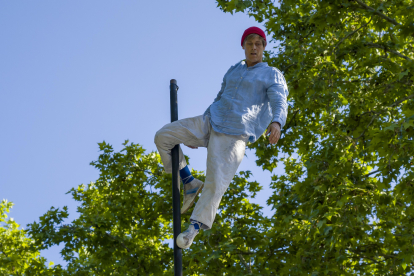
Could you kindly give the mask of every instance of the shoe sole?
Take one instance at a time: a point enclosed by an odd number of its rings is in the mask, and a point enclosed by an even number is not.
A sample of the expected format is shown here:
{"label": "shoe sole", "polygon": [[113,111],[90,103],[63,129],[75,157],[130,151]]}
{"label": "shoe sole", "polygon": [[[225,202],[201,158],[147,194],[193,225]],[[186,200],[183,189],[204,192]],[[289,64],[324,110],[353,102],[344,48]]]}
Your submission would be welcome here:
{"label": "shoe sole", "polygon": [[194,202],[198,195],[200,193],[204,186],[204,182],[197,191],[195,195],[193,200],[192,201],[186,209],[181,209],[181,214],[183,214],[189,210],[192,206],[194,203]]}

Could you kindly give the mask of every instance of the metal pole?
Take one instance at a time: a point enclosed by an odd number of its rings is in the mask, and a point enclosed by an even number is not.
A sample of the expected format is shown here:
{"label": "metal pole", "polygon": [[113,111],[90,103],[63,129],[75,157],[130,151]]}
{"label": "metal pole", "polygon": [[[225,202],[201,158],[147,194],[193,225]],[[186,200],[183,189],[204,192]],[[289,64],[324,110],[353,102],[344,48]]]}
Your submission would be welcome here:
{"label": "metal pole", "polygon": [[[182,249],[178,247],[176,241],[177,237],[181,232],[180,200],[180,181],[178,172],[179,156],[179,145],[175,145],[172,151],[172,179],[173,213],[173,223],[174,245],[174,276],[182,276]],[[178,90],[177,82],[175,79],[171,79],[170,84],[170,94],[171,116],[171,122],[178,120],[177,90]]]}

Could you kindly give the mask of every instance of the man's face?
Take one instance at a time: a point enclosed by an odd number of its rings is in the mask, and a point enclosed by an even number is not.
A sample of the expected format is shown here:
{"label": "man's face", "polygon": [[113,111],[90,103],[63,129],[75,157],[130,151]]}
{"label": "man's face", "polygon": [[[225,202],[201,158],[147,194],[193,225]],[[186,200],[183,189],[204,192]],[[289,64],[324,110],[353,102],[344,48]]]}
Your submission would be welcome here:
{"label": "man's face", "polygon": [[262,41],[259,36],[255,36],[255,37],[248,39],[250,40],[245,41],[243,48],[245,51],[246,62],[248,66],[252,66],[258,63],[262,62],[264,48]]}

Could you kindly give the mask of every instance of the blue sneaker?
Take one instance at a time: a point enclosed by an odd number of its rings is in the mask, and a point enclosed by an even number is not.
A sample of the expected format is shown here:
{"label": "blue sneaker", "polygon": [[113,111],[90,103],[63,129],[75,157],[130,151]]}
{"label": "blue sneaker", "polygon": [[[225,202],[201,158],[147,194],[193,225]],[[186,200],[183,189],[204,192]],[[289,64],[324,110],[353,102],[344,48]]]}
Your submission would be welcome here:
{"label": "blue sneaker", "polygon": [[190,182],[184,185],[184,194],[183,205],[181,210],[181,214],[184,214],[193,204],[196,198],[203,188],[204,184],[203,182],[195,178]]}
{"label": "blue sneaker", "polygon": [[186,249],[190,247],[195,237],[199,232],[200,228],[202,225],[202,223],[192,220],[190,225],[189,228],[180,234],[178,236],[176,242],[179,248]]}

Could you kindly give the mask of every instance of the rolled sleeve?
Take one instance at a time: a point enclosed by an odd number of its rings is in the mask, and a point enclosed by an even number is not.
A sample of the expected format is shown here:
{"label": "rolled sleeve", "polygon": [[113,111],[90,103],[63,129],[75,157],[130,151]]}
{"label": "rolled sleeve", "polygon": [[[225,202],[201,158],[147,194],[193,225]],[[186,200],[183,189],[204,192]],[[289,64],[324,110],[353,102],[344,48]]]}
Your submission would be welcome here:
{"label": "rolled sleeve", "polygon": [[272,122],[276,122],[280,123],[282,129],[286,123],[287,115],[287,98],[289,93],[287,87],[287,85],[283,76],[279,71],[273,71],[274,75],[272,78],[272,83],[267,90],[267,93],[272,110],[273,116]]}

